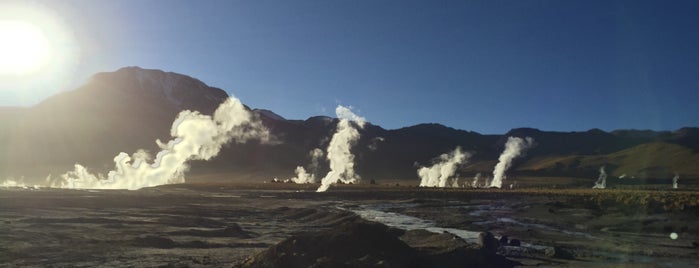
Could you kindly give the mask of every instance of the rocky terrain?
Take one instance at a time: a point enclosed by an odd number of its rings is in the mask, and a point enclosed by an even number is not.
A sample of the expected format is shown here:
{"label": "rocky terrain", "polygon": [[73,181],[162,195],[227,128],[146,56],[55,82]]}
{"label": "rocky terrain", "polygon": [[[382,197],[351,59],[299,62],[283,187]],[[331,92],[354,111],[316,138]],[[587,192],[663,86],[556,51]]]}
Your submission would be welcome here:
{"label": "rocky terrain", "polygon": [[699,230],[692,223],[697,221],[699,206],[696,191],[625,190],[527,189],[512,190],[419,188],[390,185],[342,185],[322,194],[314,192],[317,185],[259,184],[189,184],[164,186],[133,191],[117,190],[77,190],[0,188],[0,266],[83,267],[202,267],[206,266],[227,267],[454,267],[466,264],[476,267],[508,267],[525,265],[605,267],[623,265],[646,265],[652,267],[690,267],[699,265]]}

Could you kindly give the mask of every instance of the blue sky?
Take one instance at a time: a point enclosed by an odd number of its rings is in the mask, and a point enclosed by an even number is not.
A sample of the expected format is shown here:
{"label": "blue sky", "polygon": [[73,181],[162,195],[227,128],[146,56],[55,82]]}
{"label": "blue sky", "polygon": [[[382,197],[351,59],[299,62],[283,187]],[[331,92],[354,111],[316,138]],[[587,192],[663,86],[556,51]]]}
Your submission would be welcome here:
{"label": "blue sky", "polygon": [[[597,128],[608,130],[631,128],[640,129],[673,130],[683,126],[699,126],[699,1],[345,1],[325,0],[303,1],[35,1],[58,15],[71,30],[80,48],[69,86],[43,91],[46,95],[79,85],[95,72],[112,71],[125,66],[141,66],[186,74],[227,91],[252,107],[270,109],[287,118],[302,119],[315,115],[332,115],[337,104],[350,105],[369,121],[389,129],[430,122],[483,133],[503,133],[514,127],[532,127],[546,130],[575,131]],[[19,105],[9,97],[1,105]]]}

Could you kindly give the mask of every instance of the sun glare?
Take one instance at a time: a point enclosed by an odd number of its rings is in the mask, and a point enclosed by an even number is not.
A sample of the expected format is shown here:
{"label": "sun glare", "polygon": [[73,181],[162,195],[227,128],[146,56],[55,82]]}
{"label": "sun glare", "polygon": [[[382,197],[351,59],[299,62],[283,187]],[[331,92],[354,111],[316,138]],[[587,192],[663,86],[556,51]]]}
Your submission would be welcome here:
{"label": "sun glare", "polygon": [[22,21],[8,20],[4,21],[0,21],[0,74],[21,75],[35,72],[43,67],[49,62],[51,49],[50,43],[46,36],[40,28],[30,23]]}
{"label": "sun glare", "polygon": [[0,106],[18,106],[31,105],[71,85],[74,80],[74,72],[79,60],[80,48],[71,26],[66,19],[69,14],[56,12],[60,10],[29,1],[6,1],[0,0]]}

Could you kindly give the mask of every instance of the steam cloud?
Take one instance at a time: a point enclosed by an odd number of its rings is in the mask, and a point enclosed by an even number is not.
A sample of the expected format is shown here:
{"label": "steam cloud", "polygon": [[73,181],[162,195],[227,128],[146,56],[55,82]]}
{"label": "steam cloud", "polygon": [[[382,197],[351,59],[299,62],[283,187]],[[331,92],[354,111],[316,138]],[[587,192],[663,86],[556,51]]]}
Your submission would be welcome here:
{"label": "steam cloud", "polygon": [[199,112],[186,110],[181,112],[172,124],[171,133],[173,139],[166,143],[156,141],[161,150],[156,156],[152,164],[148,164],[150,157],[145,151],[140,150],[130,156],[122,151],[114,158],[115,168],[105,176],[101,174],[92,174],[83,166],[76,164],[74,170],[61,175],[58,179],[50,181],[50,187],[65,188],[104,189],[136,189],[166,184],[182,183],[185,181],[184,174],[190,167],[186,164],[190,160],[210,160],[218,154],[223,145],[231,141],[242,143],[252,139],[268,142],[270,138],[269,132],[253,114],[246,110],[244,106],[238,99],[231,97],[220,105],[212,116],[200,114]]}
{"label": "steam cloud", "polygon": [[[460,147],[456,147],[456,149],[450,153],[446,154],[442,154],[439,158],[438,162],[430,167],[420,167],[417,172],[421,179],[420,186],[423,187],[446,187],[449,179],[453,177],[458,166],[466,161],[472,154],[462,152]],[[459,185],[456,178],[452,185]]]}
{"label": "steam cloud", "polygon": [[315,183],[315,178],[314,174],[310,173],[312,174],[307,173],[307,172],[303,166],[297,166],[295,170],[296,176],[297,177],[291,178],[292,183],[293,182],[299,184]]}
{"label": "steam cloud", "polygon": [[378,143],[383,142],[386,140],[382,137],[376,137],[372,139],[371,144],[368,145],[367,148],[372,151],[376,151],[378,148]]}
{"label": "steam cloud", "polygon": [[505,145],[505,148],[502,154],[500,155],[498,164],[495,167],[493,174],[493,179],[489,187],[494,187],[501,188],[503,182],[505,178],[504,176],[506,171],[510,168],[513,160],[523,154],[527,149],[531,148],[534,144],[534,139],[530,137],[527,137],[524,139],[517,137],[509,137]]}
{"label": "steam cloud", "polygon": [[297,176],[290,180],[295,183],[300,184],[315,183],[315,174],[317,173],[319,166],[319,160],[323,155],[323,150],[316,148],[309,152],[309,156],[311,157],[311,163],[309,166],[310,173],[309,174],[303,166],[297,166],[295,172]]}
{"label": "steam cloud", "polygon": [[321,185],[316,192],[324,192],[332,185],[340,181],[344,183],[357,183],[361,178],[354,172],[354,156],[349,149],[355,145],[360,136],[359,132],[352,123],[353,120],[358,128],[363,128],[365,123],[365,118],[356,115],[349,108],[339,105],[336,109],[336,114],[340,121],[327,149],[327,158],[330,163],[330,170],[322,180]]}
{"label": "steam cloud", "polygon": [[606,180],[607,176],[604,165],[599,169],[599,176],[593,187],[593,189],[605,189],[606,187]]}
{"label": "steam cloud", "polygon": [[678,189],[678,184],[679,174],[676,173],[674,177],[673,176],[673,181],[672,188],[674,189]]}
{"label": "steam cloud", "polygon": [[476,174],[473,179],[472,184],[471,183],[472,188],[478,188],[478,181],[480,180],[481,174],[480,172]]}
{"label": "steam cloud", "polygon": [[314,148],[313,150],[309,152],[309,154],[311,158],[311,163],[309,167],[309,168],[312,173],[313,174],[317,174],[318,171],[319,173],[320,163],[320,159],[324,156],[324,152],[320,149],[318,148]]}
{"label": "steam cloud", "polygon": [[39,189],[38,185],[29,186],[25,183],[23,178],[17,179],[19,180],[12,178],[8,178],[6,179],[0,183],[0,187],[10,188],[10,187],[14,188],[16,187],[28,189]]}
{"label": "steam cloud", "polygon": [[455,188],[459,188],[460,186],[459,182],[459,178],[458,175],[453,179],[452,186],[450,187]]}

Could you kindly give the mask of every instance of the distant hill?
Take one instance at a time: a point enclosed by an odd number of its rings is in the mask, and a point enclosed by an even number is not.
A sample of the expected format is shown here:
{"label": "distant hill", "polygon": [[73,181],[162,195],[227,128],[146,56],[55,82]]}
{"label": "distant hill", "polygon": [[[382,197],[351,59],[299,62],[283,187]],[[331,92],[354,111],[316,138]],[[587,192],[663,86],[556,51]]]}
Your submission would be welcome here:
{"label": "distant hill", "polygon": [[[57,175],[72,169],[73,164],[80,163],[94,171],[105,172],[113,167],[112,158],[120,152],[132,153],[141,148],[157,153],[156,139],[168,140],[171,123],[181,110],[188,109],[210,114],[228,96],[224,90],[208,86],[194,78],[185,75],[135,67],[126,67],[113,72],[95,74],[83,87],[56,95],[31,108],[0,108],[0,178],[11,176],[39,180],[50,174]],[[485,135],[435,124],[423,124],[390,130],[369,123],[361,132],[362,136],[355,148],[357,172],[365,179],[417,181],[416,165],[429,165],[432,159],[459,146],[465,150],[475,153],[470,162],[459,169],[460,175],[469,177],[478,172],[490,174],[509,136],[534,137],[537,145],[522,158],[516,160],[511,174],[518,175],[586,177],[593,181],[600,166],[605,165],[611,176],[656,177],[671,177],[676,171],[685,179],[699,179],[699,128],[684,128],[673,131],[623,130],[608,132],[596,129],[582,132],[556,132],[525,128],[514,129],[502,135]],[[228,145],[215,160],[207,162],[193,162],[189,177],[201,180],[228,180],[233,179],[268,180],[274,177],[290,178],[296,165],[307,165],[310,159],[308,153],[316,147],[325,150],[338,122],[335,118],[317,116],[302,120],[288,120],[270,110],[257,109],[253,111],[282,143],[274,146],[255,143]],[[327,163],[318,171],[319,175],[327,173]]]}
{"label": "distant hill", "polygon": [[699,173],[699,154],[686,147],[666,142],[648,142],[609,154],[595,155],[540,156],[534,158],[519,166],[518,170],[532,174],[547,175],[559,175],[578,176],[584,174],[591,176],[598,174],[599,167],[604,166],[609,170],[609,174],[615,177],[625,175],[630,178],[665,178],[672,177],[673,173],[690,175]]}

